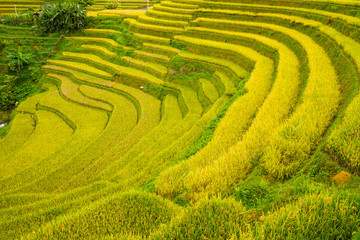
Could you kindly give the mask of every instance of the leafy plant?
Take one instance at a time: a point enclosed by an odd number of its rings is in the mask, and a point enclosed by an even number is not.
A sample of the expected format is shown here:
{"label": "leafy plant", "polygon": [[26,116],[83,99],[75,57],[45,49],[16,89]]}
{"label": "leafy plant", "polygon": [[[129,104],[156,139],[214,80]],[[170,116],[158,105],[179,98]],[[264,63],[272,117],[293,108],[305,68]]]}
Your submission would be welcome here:
{"label": "leafy plant", "polygon": [[45,5],[40,8],[40,14],[37,20],[37,24],[41,32],[45,33],[64,32],[73,32],[77,30],[80,30],[89,25],[90,21],[86,14],[84,7],[77,4],[67,3],[62,4],[50,5]]}
{"label": "leafy plant", "polygon": [[3,22],[3,23],[7,25],[20,26],[33,26],[36,22],[36,15],[35,11],[31,8],[30,9],[23,11],[20,12],[20,14],[11,14],[6,16]]}
{"label": "leafy plant", "polygon": [[94,0],[80,0],[76,1],[76,3],[85,8],[94,4]]}
{"label": "leafy plant", "polygon": [[104,9],[115,9],[119,6],[118,5],[117,3],[112,3],[110,4],[106,5],[105,4]]}
{"label": "leafy plant", "polygon": [[7,109],[10,105],[14,104],[15,100],[14,91],[14,84],[16,77],[7,75],[2,75],[0,78],[0,111],[3,111]]}
{"label": "leafy plant", "polygon": [[32,62],[33,56],[32,54],[27,53],[23,53],[21,46],[19,46],[14,50],[9,50],[7,53],[7,63],[10,70],[18,73],[21,70]]}

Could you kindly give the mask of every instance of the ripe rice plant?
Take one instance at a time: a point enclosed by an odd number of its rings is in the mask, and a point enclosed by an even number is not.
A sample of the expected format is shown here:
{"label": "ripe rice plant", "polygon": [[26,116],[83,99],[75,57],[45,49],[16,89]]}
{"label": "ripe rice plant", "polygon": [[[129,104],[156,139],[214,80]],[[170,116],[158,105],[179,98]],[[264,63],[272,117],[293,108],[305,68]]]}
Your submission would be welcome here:
{"label": "ripe rice plant", "polygon": [[273,75],[273,61],[252,50],[229,44],[220,44],[214,41],[194,39],[184,37],[181,39],[205,45],[206,44],[212,47],[217,46],[233,51],[237,51],[246,56],[256,61],[254,69],[248,81],[245,85],[247,93],[236,101],[231,106],[215,131],[212,141],[194,156],[174,167],[162,173],[156,186],[156,191],[161,194],[167,196],[174,196],[182,189],[183,183],[183,178],[189,169],[204,166],[216,158],[239,140],[246,129],[252,121],[252,117],[257,111],[263,102],[270,88]]}

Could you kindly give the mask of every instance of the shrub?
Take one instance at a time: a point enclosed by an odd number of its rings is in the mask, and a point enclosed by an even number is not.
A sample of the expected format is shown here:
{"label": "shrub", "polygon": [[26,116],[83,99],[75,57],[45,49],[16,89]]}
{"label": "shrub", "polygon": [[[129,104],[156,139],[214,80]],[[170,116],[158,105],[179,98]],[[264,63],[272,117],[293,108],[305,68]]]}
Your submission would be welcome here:
{"label": "shrub", "polygon": [[23,11],[19,14],[11,14],[6,16],[3,22],[3,23],[7,25],[20,26],[33,26],[36,22],[36,16],[34,10],[30,8],[30,9]]}
{"label": "shrub", "polygon": [[27,53],[23,53],[21,46],[19,46],[15,49],[12,49],[7,51],[7,59],[6,59],[8,66],[10,70],[18,73],[18,72],[31,63],[34,56],[31,54]]}
{"label": "shrub", "polygon": [[64,4],[48,5],[43,5],[40,9],[40,14],[37,20],[37,24],[41,32],[45,33],[64,32],[73,32],[77,30],[80,30],[89,25],[90,22],[87,16],[83,6],[77,4],[65,3]]}

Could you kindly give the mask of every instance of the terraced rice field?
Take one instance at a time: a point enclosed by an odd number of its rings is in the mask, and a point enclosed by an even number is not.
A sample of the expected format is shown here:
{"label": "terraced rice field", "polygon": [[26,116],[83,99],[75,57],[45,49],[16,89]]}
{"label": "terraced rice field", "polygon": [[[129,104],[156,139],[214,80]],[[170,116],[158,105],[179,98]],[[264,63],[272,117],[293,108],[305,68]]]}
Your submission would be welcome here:
{"label": "terraced rice field", "polygon": [[[99,24],[94,28],[63,38],[59,47],[42,68],[47,73],[43,91],[27,99],[18,106],[8,134],[0,139],[0,239],[360,239],[360,94],[360,1],[352,0],[255,0],[171,0],[160,2],[144,13],[124,15],[117,11],[99,16]],[[346,171],[344,183],[333,177],[342,171]],[[116,17],[126,17],[121,24],[114,24]],[[95,9],[105,2],[97,1]]]}

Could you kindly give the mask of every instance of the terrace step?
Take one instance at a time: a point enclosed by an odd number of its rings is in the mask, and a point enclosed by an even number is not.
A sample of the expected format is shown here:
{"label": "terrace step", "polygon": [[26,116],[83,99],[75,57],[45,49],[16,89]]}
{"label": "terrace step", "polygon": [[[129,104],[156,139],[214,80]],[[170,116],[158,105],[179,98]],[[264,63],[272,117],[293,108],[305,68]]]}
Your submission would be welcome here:
{"label": "terrace step", "polygon": [[187,21],[183,21],[167,20],[152,17],[145,15],[141,15],[143,16],[138,16],[140,17],[136,20],[142,23],[149,24],[153,24],[165,26],[176,27],[180,27],[185,28],[188,24],[188,22]]}
{"label": "terrace step", "polygon": [[126,49],[130,49],[129,47],[123,46],[114,41],[114,40],[106,38],[90,37],[64,37],[67,39],[77,40],[81,41],[90,42],[96,42],[108,44],[112,46],[113,47]]}
{"label": "terrace step", "polygon": [[170,44],[170,39],[168,38],[161,37],[149,35],[146,34],[134,33],[134,36],[140,39],[145,42],[148,42],[162,44]]}
{"label": "terrace step", "polygon": [[153,7],[154,10],[159,11],[165,12],[167,13],[171,13],[180,14],[189,15],[193,14],[196,10],[195,9],[177,8],[170,7],[166,6],[162,6],[161,4],[155,4]]}
{"label": "terrace step", "polygon": [[121,57],[130,64],[136,66],[136,67],[145,71],[147,70],[152,74],[157,75],[161,77],[165,77],[167,73],[167,68],[162,65],[154,63],[151,63],[137,59],[131,58],[132,57],[123,56],[125,57]]}
{"label": "terrace step", "polygon": [[179,49],[168,46],[155,44],[151,43],[143,43],[143,48],[144,48],[149,52],[148,50],[150,50],[155,53],[155,52],[169,56],[172,56],[177,54],[181,51]]}
{"label": "terrace step", "polygon": [[167,57],[169,56],[159,54],[151,53],[145,51],[139,50],[135,50],[134,53],[135,56],[149,58],[147,59],[152,59],[156,61],[165,62],[166,62],[170,61],[170,57]]}
{"label": "terrace step", "polygon": [[163,81],[150,74],[133,68],[121,66],[107,61],[95,55],[91,54],[77,53],[67,52],[63,52],[62,54],[67,57],[76,58],[84,60],[98,64],[112,69],[119,73],[118,74],[141,80],[145,80],[145,81],[159,85],[163,84]]}
{"label": "terrace step", "polygon": [[215,87],[209,80],[202,78],[200,78],[199,81],[202,87],[202,89],[204,93],[204,95],[208,98],[211,103],[213,103],[219,98],[219,94]]}
{"label": "terrace step", "polygon": [[84,32],[87,33],[102,34],[122,34],[120,33],[122,32],[111,29],[96,29],[92,28],[90,29],[85,29]]}
{"label": "terrace step", "polygon": [[161,5],[174,8],[191,9],[195,9],[199,7],[199,5],[193,4],[180,3],[172,1],[163,1],[162,0]]}
{"label": "terrace step", "polygon": [[61,81],[61,94],[62,94],[68,99],[74,102],[91,107],[102,109],[106,111],[111,112],[113,109],[109,104],[92,99],[85,96],[79,92],[80,85],[77,84],[73,82],[68,78],[65,76],[57,74],[52,73],[48,73],[48,77],[57,79],[57,80]]}
{"label": "terrace step", "polygon": [[92,74],[93,74],[107,78],[111,78],[114,76],[97,68],[95,68],[87,64],[72,61],[56,60],[47,60],[47,63],[51,63],[50,64],[63,66],[76,69],[82,71],[88,72]]}
{"label": "terrace step", "polygon": [[117,54],[113,52],[108,50],[107,48],[97,45],[84,44],[84,45],[80,46],[84,49],[99,51],[106,55],[110,56],[111,57],[117,56]]}
{"label": "terrace step", "polygon": [[161,37],[171,37],[175,35],[175,34],[179,34],[185,30],[182,28],[176,27],[162,26],[150,24],[141,23],[136,20],[132,19],[125,19],[124,22],[130,25],[129,29],[136,32],[145,33],[151,32],[155,35],[159,35]]}
{"label": "terrace step", "polygon": [[157,18],[168,20],[183,21],[190,21],[193,17],[192,15],[186,14],[178,14],[165,12],[161,11],[157,11],[151,8],[146,13],[146,15],[151,16]]}

